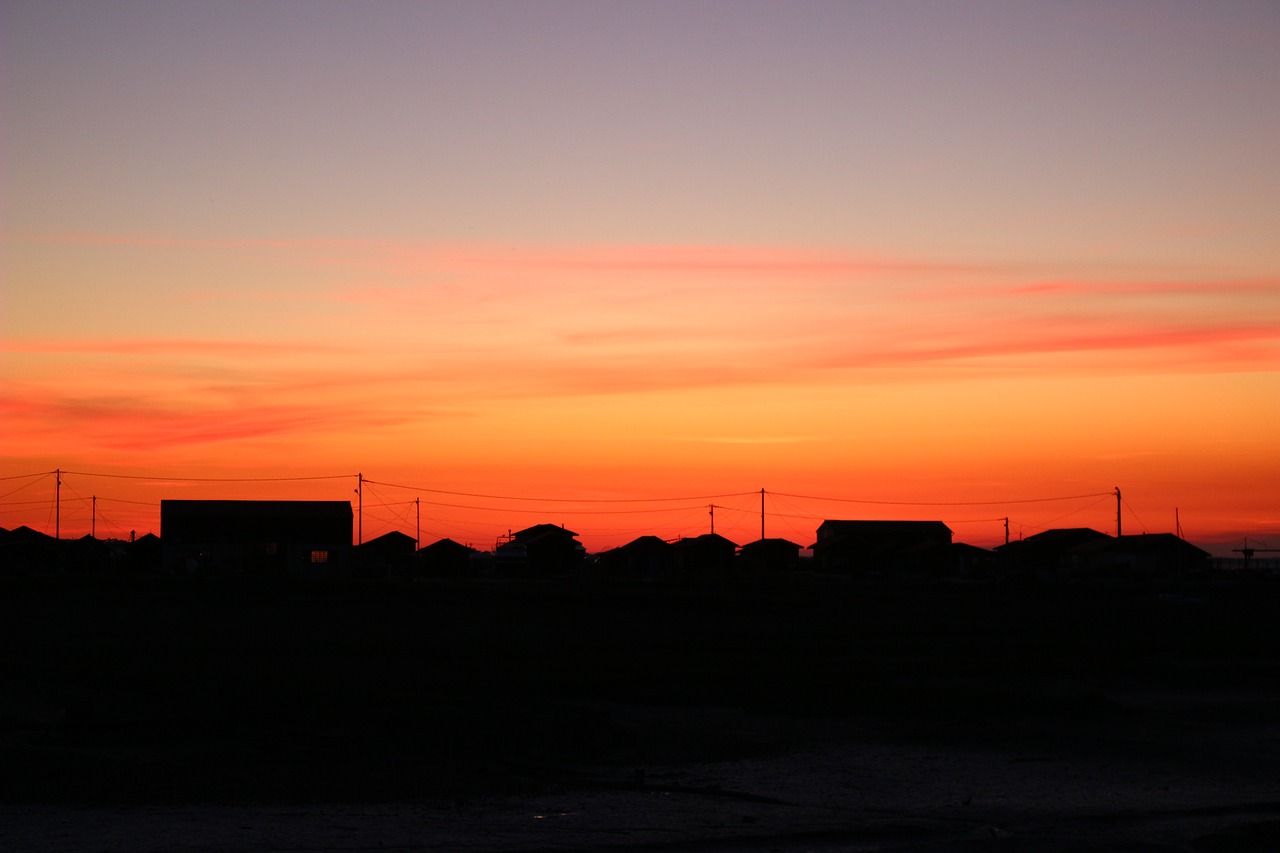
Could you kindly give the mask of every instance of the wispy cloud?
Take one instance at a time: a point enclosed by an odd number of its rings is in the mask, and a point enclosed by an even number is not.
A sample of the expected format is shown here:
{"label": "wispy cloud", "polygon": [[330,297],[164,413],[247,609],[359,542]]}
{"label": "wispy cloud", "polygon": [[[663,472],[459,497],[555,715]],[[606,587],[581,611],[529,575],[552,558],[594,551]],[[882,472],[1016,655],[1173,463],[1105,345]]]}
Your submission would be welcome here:
{"label": "wispy cloud", "polygon": [[[1074,361],[1068,357],[1114,353],[1148,353],[1168,367],[1193,365],[1199,369],[1228,367],[1258,370],[1280,369],[1280,331],[1271,323],[1240,323],[1163,326],[1139,321],[1126,324],[1111,322],[1084,323],[1030,318],[1002,327],[998,325],[936,336],[925,334],[899,342],[870,346],[854,342],[814,361],[818,366],[850,368],[905,364],[940,363],[983,359],[1014,359],[1026,356],[1060,356],[1055,370],[1098,369],[1102,365]],[[1125,365],[1110,364],[1111,369]]]}
{"label": "wispy cloud", "polygon": [[245,406],[211,406],[182,410],[162,406],[149,399],[130,397],[22,397],[0,396],[0,408],[11,428],[15,442],[22,436],[72,436],[78,452],[96,448],[140,452],[159,452],[167,449],[203,444],[228,443],[251,439],[393,425],[404,421],[404,416],[353,411],[347,407],[297,404],[261,404]]}
{"label": "wispy cloud", "polygon": [[1085,281],[1079,280],[1041,281],[975,289],[961,294],[970,297],[1041,296],[1118,297],[1196,297],[1215,298],[1249,296],[1265,297],[1280,305],[1280,279],[1222,279],[1216,280],[1168,281]]}
{"label": "wispy cloud", "polygon": [[0,340],[0,351],[15,353],[156,356],[209,356],[259,359],[265,355],[289,354],[310,355],[333,352],[345,348],[329,344],[260,340],[152,338],[129,337],[81,339],[29,338],[14,337]]}
{"label": "wispy cloud", "polygon": [[699,443],[739,445],[777,445],[810,443],[822,439],[812,436],[769,435],[759,436],[697,436],[687,437],[682,440]]}

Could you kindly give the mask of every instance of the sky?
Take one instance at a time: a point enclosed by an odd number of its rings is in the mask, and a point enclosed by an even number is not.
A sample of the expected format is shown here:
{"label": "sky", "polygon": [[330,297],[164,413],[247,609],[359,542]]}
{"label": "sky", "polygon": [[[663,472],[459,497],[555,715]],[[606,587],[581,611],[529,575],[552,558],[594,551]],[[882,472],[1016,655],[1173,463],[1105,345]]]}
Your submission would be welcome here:
{"label": "sky", "polygon": [[1177,531],[1217,555],[1251,542],[1280,547],[1280,11],[1274,2],[271,2],[4,2],[0,19],[0,523],[69,536],[159,532],[159,500],[177,498],[354,500],[361,539],[395,531],[489,548],[505,533],[539,523],[566,524],[595,552],[649,533],[671,538],[714,531],[744,544],[764,534],[809,545],[822,518],[943,519],[961,541],[986,546],[1060,526],[1116,531],[1116,488],[1124,533]]}

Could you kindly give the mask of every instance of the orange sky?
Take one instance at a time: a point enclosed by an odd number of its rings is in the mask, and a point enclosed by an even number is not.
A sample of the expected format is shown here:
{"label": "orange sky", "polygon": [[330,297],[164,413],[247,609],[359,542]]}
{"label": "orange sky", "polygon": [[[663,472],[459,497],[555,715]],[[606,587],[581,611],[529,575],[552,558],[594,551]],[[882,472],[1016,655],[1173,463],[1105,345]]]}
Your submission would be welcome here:
{"label": "orange sky", "polygon": [[[68,475],[64,482],[82,501],[62,526],[72,536],[89,529],[84,499],[98,494],[109,531],[156,528],[156,502],[163,497],[347,497],[358,472],[382,484],[368,497],[366,536],[422,525],[424,540],[446,535],[484,546],[505,530],[549,520],[577,529],[591,548],[607,547],[651,531],[670,537],[710,529],[710,504],[722,506],[717,530],[743,541],[759,536],[759,490],[872,503],[786,499],[766,508],[766,531],[808,543],[818,519],[837,516],[943,518],[967,541],[992,545],[1003,536],[1003,517],[1028,534],[1058,523],[1114,530],[1114,502],[1096,497],[1119,485],[1133,513],[1128,530],[1170,531],[1177,508],[1185,529],[1209,544],[1273,529],[1280,458],[1272,432],[1280,413],[1275,387],[1277,284],[1266,280],[1169,280],[1141,270],[1098,270],[1086,281],[1028,264],[915,262],[857,258],[829,251],[678,247],[598,247],[531,250],[508,247],[317,243],[304,245],[195,247],[210,265],[243,263],[245,254],[277,273],[274,288],[178,294],[151,308],[191,329],[189,336],[129,334],[130,315],[103,300],[70,324],[79,332],[6,337],[6,474],[50,471],[202,478],[352,475],[344,480],[261,483],[182,483]],[[14,263],[67,247],[86,256],[123,255],[134,277],[183,245],[62,240],[19,243]],[[47,528],[50,477],[11,497],[37,501],[5,516]],[[329,286],[315,285],[317,269],[355,270]],[[1094,496],[1075,501],[1012,503],[1074,494]],[[239,313],[235,336],[212,336]]]}
{"label": "orange sky", "polygon": [[595,551],[649,533],[672,537],[715,529],[741,543],[760,536],[759,489],[766,489],[766,532],[808,545],[823,517],[944,519],[961,541],[989,545],[1057,525],[1114,530],[1114,487],[1125,496],[1125,532],[1172,531],[1177,510],[1188,539],[1221,555],[1253,539],[1280,545],[1280,12],[1270,6],[1189,7],[1177,26],[1161,3],[957,7],[949,4],[414,4],[355,9],[281,1],[255,8],[85,4],[8,6],[2,11],[3,201],[0,312],[0,526],[54,531],[54,469],[64,469],[62,535],[88,533],[96,494],[100,536],[156,531],[161,498],[353,498],[357,472],[366,475],[364,537],[415,529],[488,548],[502,532],[542,522],[566,523]]}

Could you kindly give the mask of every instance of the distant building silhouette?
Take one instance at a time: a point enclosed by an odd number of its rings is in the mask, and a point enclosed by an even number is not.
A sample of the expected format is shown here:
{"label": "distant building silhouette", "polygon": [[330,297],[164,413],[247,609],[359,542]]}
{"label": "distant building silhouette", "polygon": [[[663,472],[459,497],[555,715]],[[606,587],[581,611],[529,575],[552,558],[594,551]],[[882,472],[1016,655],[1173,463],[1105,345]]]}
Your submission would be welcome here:
{"label": "distant building silhouette", "polygon": [[677,576],[685,579],[706,578],[721,578],[730,576],[735,567],[735,557],[738,546],[729,539],[714,533],[708,533],[696,537],[679,539],[674,545],[675,571]]}
{"label": "distant building silhouette", "polygon": [[1109,535],[1090,528],[1065,528],[1047,530],[1029,537],[996,547],[997,565],[1002,575],[1010,580],[1064,580],[1070,578],[1080,562],[1079,548],[1090,543],[1105,542],[1112,539]]}
{"label": "distant building silhouette", "polygon": [[1171,533],[1147,534],[1143,533],[1090,541],[1074,549],[1076,558],[1072,576],[1076,578],[1138,580],[1160,578],[1183,578],[1205,572],[1209,569],[1210,554]]}
{"label": "distant building silhouette", "polygon": [[546,577],[576,574],[583,569],[585,562],[585,548],[576,538],[578,534],[559,525],[543,523],[519,531],[511,535],[510,539],[496,547],[494,554],[495,570],[500,574],[511,576]]}
{"label": "distant building silhouette", "polygon": [[1116,537],[1088,528],[1050,530],[997,548],[1000,568],[1009,576],[1022,579],[1053,580],[1135,580],[1185,577],[1207,571],[1210,565],[1210,554],[1171,533],[1129,535]]}
{"label": "distant building silhouette", "polygon": [[415,563],[416,539],[400,531],[392,531],[366,541],[354,548],[354,566],[357,573],[366,577],[403,577],[412,573]]}
{"label": "distant building silhouette", "polygon": [[674,547],[657,536],[647,535],[639,537],[624,545],[598,554],[596,561],[596,571],[599,576],[616,579],[643,580],[653,581],[669,579],[672,575],[675,563]]}
{"label": "distant building silhouette", "polygon": [[0,572],[7,574],[25,574],[55,570],[61,567],[60,542],[53,537],[24,525],[0,533]]}
{"label": "distant building silhouette", "polygon": [[799,564],[800,545],[782,538],[765,538],[743,545],[739,551],[737,559],[742,572],[749,575],[784,575],[795,571]]}
{"label": "distant building silhouette", "polygon": [[347,573],[351,561],[353,514],[348,501],[165,500],[161,501],[161,532],[164,566],[168,571],[215,571],[321,577]]}
{"label": "distant building silhouette", "polygon": [[159,537],[152,533],[147,533],[129,542],[124,545],[124,559],[120,565],[121,572],[131,574],[156,574],[163,571],[163,546]]}
{"label": "distant building silhouette", "polygon": [[474,549],[448,538],[443,538],[418,550],[418,570],[425,577],[458,578],[472,576],[478,574],[478,552]]}

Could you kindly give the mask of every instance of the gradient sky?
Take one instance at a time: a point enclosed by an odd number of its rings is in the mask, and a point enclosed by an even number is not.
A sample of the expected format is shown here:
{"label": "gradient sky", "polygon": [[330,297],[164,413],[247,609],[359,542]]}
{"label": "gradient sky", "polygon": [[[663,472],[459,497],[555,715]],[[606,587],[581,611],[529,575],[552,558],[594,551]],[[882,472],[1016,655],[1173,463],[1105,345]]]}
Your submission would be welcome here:
{"label": "gradient sky", "polygon": [[[1126,533],[1172,531],[1176,511],[1190,540],[1223,555],[1247,537],[1280,547],[1280,11],[1275,2],[677,2],[375,3],[54,2],[0,4],[3,242],[0,271],[0,526],[52,529],[52,472],[65,469],[62,535],[89,532],[88,498],[99,496],[99,536],[157,529],[162,497],[343,498],[366,476],[364,537],[421,526],[423,543],[445,536],[489,548],[500,533],[541,522],[567,523],[593,551],[651,532],[668,537],[706,532],[715,503],[717,530],[741,543],[759,537],[759,489],[767,489],[766,532],[808,545],[820,518],[942,518],[960,540],[986,546],[1048,527],[1088,526],[1114,533],[1114,486],[1124,491]],[[341,479],[227,483],[194,479],[332,476]]]}

